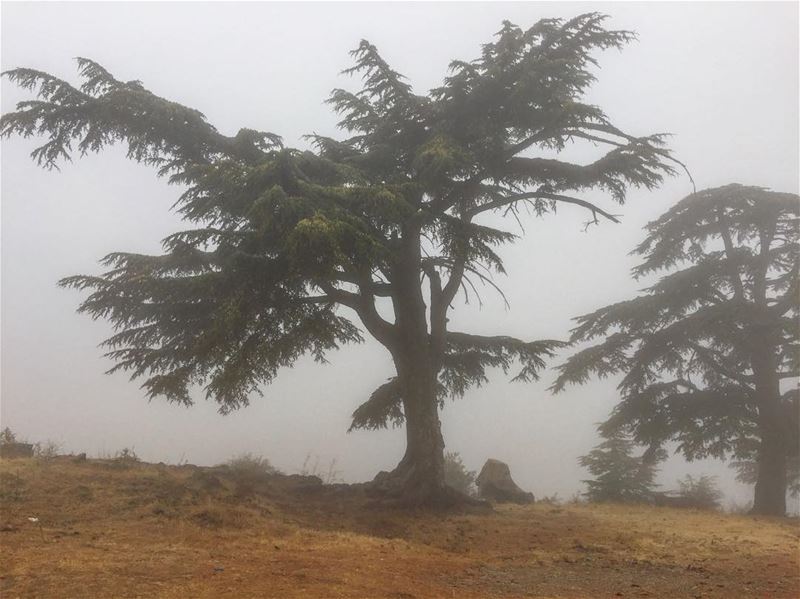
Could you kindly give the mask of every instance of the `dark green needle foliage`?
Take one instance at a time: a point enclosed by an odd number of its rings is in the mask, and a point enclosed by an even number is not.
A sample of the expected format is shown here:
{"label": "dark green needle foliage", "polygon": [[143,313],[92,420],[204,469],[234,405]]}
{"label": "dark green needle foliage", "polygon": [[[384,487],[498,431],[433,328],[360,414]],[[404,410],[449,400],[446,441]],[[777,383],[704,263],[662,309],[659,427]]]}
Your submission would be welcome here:
{"label": "dark green needle foliage", "polygon": [[654,480],[657,471],[656,466],[657,461],[665,456],[660,451],[658,456],[651,456],[647,453],[638,457],[632,455],[635,448],[634,442],[620,431],[614,431],[606,436],[600,444],[588,454],[579,458],[579,464],[589,470],[595,479],[582,481],[588,486],[584,495],[590,502],[613,502],[632,503],[647,502],[652,499],[652,493],[655,487]]}
{"label": "dark green needle foliage", "polygon": [[720,502],[723,496],[716,483],[716,477],[705,475],[695,477],[691,475],[686,475],[683,479],[678,480],[679,492],[679,496],[685,499],[689,505],[701,509],[716,510],[720,508]]}
{"label": "dark green needle foliage", "polygon": [[462,460],[459,452],[446,452],[444,463],[444,475],[446,484],[460,492],[466,495],[476,495],[475,481],[476,477],[476,472],[467,469]]}
{"label": "dark green needle foliage", "polygon": [[561,391],[568,383],[583,383],[591,376],[624,375],[619,387],[623,398],[601,430],[608,434],[618,430],[630,432],[638,444],[657,448],[673,440],[687,459],[731,456],[740,460],[757,460],[758,470],[754,508],[759,513],[784,513],[787,461],[798,453],[798,286],[800,197],[736,184],[691,194],[647,226],[647,238],[634,252],[644,260],[632,273],[638,277],[662,272],[662,277],[635,299],[624,301],[578,318],[572,337],[573,343],[597,341],[572,356],[561,368],[554,390]]}
{"label": "dark green needle foliage", "polygon": [[[153,95],[137,81],[121,82],[94,61],[78,59],[83,82],[79,89],[51,75],[30,69],[14,69],[4,75],[38,96],[2,117],[1,135],[44,136],[47,141],[32,154],[44,168],[117,142],[127,144],[129,158],[152,166],[183,190],[175,207],[186,220],[188,229],[166,237],[162,256],[114,253],[104,259],[105,274],[65,278],[62,284],[91,292],[80,310],[112,322],[118,331],[106,342],[116,366],[143,380],[148,394],[190,405],[193,386],[202,385],[224,412],[242,406],[282,369],[307,352],[319,360],[343,344],[361,341],[364,331],[390,350],[398,375],[378,388],[354,414],[354,427],[379,427],[404,422],[409,428],[409,451],[403,461],[404,485],[443,489],[443,449],[437,411],[442,399],[486,381],[487,368],[519,366],[517,380],[533,380],[560,343],[553,341],[530,342],[449,331],[447,314],[457,297],[479,301],[482,289],[500,290],[493,277],[504,272],[499,247],[516,239],[513,233],[478,222],[489,211],[516,218],[526,209],[538,215],[553,214],[562,203],[586,208],[590,222],[617,218],[585,192],[623,204],[628,187],[654,188],[673,169],[661,135],[633,136],[613,125],[600,108],[582,100],[593,79],[594,52],[621,47],[634,37],[630,32],[605,30],[602,15],[586,14],[570,20],[545,19],[524,30],[507,22],[475,61],[454,61],[441,86],[419,96],[366,40],[352,53],[355,63],[347,72],[361,78],[360,91],[334,90],[329,101],[347,135],[341,140],[311,134],[312,151],[288,148],[276,134],[243,129],[231,137],[218,132],[199,112]],[[580,165],[536,155],[545,150],[551,157],[573,142],[591,143],[606,150],[595,162]]]}

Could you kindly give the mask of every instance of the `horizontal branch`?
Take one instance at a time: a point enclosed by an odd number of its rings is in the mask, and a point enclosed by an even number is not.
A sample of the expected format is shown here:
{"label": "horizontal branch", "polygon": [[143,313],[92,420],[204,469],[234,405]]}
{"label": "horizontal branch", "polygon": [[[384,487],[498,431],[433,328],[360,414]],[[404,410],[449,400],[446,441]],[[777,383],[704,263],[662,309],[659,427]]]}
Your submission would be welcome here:
{"label": "horizontal branch", "polygon": [[468,212],[470,218],[487,211],[494,210],[508,206],[520,201],[536,199],[543,199],[555,202],[566,203],[576,205],[591,211],[595,218],[599,215],[613,222],[618,223],[620,222],[616,215],[611,214],[588,201],[561,194],[556,194],[543,191],[532,191],[513,195],[498,199],[481,205],[474,208]]}

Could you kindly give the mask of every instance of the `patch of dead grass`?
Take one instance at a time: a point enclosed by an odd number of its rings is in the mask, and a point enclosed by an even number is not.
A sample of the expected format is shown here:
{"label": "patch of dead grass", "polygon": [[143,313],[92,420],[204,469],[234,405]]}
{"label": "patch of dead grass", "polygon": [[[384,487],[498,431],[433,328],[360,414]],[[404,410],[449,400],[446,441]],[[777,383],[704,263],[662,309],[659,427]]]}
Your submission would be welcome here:
{"label": "patch of dead grass", "polygon": [[[585,598],[648,597],[787,598],[800,596],[798,569],[799,530],[797,520],[758,518],[662,508],[606,505],[554,505],[504,506],[489,514],[412,513],[375,507],[355,491],[282,491],[280,479],[265,483],[243,497],[220,470],[138,464],[128,469],[110,468],[98,461],[75,462],[59,458],[44,467],[32,460],[0,461],[0,481],[12,474],[26,492],[18,500],[3,502],[0,517],[0,595],[6,597],[218,599],[325,597],[368,598],[520,597]],[[38,516],[41,528],[26,520]]]}

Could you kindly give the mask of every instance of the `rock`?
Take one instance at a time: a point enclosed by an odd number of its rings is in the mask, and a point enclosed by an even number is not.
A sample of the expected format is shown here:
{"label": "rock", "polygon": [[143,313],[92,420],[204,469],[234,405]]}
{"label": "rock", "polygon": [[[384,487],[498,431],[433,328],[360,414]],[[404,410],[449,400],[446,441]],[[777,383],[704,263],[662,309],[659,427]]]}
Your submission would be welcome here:
{"label": "rock", "polygon": [[8,459],[11,458],[28,458],[33,457],[34,451],[34,445],[28,443],[12,442],[10,443],[6,443],[0,444],[0,457]]}
{"label": "rock", "polygon": [[488,458],[476,480],[481,497],[495,502],[510,502],[524,504],[534,502],[534,497],[532,493],[524,491],[515,483],[510,474],[509,466],[504,462]]}

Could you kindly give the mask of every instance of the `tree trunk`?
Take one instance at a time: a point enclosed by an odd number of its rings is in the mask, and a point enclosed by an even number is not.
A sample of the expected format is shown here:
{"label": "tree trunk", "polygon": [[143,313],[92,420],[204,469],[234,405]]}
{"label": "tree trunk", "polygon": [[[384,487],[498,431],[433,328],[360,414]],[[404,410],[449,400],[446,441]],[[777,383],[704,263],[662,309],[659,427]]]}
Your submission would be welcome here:
{"label": "tree trunk", "polygon": [[441,430],[436,393],[437,374],[434,365],[427,359],[428,353],[423,346],[416,351],[406,350],[401,355],[396,354],[395,359],[403,400],[407,441],[405,454],[395,470],[375,480],[391,495],[408,505],[432,505],[452,503],[455,496],[444,480],[444,443]]}
{"label": "tree trunk", "polygon": [[[420,282],[422,271],[420,243],[420,224],[406,225],[401,238],[401,255],[393,267],[392,278],[394,291],[391,297],[395,315],[396,338],[386,346],[391,353],[396,367],[404,411],[407,440],[406,453],[392,473],[381,473],[375,480],[376,486],[394,496],[407,505],[447,506],[464,502],[468,499],[444,483],[444,444],[438,410],[437,389],[442,347],[432,342],[428,327],[427,310]],[[436,313],[439,337],[445,331],[446,311],[433,300],[432,305],[437,304]],[[441,296],[441,285],[436,272],[429,272],[433,288]]]}
{"label": "tree trunk", "polygon": [[758,457],[758,476],[755,488],[754,502],[752,512],[754,514],[778,516],[784,516],[786,512],[786,493],[787,489],[786,472],[786,453],[784,445],[780,439],[773,435],[765,435],[763,432]]}
{"label": "tree trunk", "polygon": [[758,405],[758,425],[760,437],[760,445],[757,460],[758,471],[752,513],[761,515],[784,516],[786,511],[787,473],[787,427],[781,406],[780,386],[773,351],[768,347],[764,347],[763,351],[753,356],[753,368]]}

